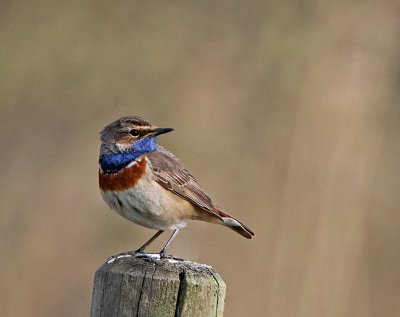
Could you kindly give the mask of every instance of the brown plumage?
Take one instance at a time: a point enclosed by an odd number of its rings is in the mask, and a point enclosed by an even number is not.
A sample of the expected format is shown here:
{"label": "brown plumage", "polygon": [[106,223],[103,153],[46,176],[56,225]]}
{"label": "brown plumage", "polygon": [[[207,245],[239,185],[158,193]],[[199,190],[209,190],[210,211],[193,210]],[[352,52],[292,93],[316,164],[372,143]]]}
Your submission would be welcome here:
{"label": "brown plumage", "polygon": [[211,199],[199,185],[195,178],[189,173],[182,163],[171,152],[156,144],[156,136],[174,130],[167,128],[158,128],[142,118],[132,116],[119,119],[106,126],[101,133],[101,143],[99,161],[100,165],[99,174],[99,185],[103,197],[110,207],[127,219],[146,227],[159,230],[159,232],[136,251],[141,253],[155,238],[165,230],[174,230],[174,234],[160,253],[161,257],[165,254],[165,250],[180,228],[185,227],[187,220],[199,220],[222,225],[228,227],[250,240],[255,234],[244,224],[215,205]]}
{"label": "brown plumage", "polygon": [[[211,199],[201,188],[194,177],[187,171],[182,162],[177,159],[173,154],[161,146],[157,146],[158,150],[156,152],[148,153],[147,156],[151,163],[151,168],[156,178],[157,183],[166,189],[183,198],[200,208],[197,220],[201,220],[216,223],[220,223],[232,229],[245,237],[250,239],[254,236],[254,232],[241,222],[214,205]],[[234,220],[230,222],[226,219],[231,219]]]}
{"label": "brown plumage", "polygon": [[130,188],[135,186],[145,172],[146,170],[146,160],[142,158],[137,164],[127,167],[123,169],[117,173],[112,173],[110,174],[104,173],[100,168],[99,173],[99,186],[102,191],[124,191]]}

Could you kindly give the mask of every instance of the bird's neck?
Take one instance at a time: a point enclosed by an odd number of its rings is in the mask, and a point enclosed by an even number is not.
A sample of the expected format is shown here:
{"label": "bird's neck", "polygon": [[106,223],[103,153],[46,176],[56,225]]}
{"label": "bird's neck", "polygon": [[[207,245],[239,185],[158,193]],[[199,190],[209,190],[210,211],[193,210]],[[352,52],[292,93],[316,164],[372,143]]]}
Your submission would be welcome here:
{"label": "bird's neck", "polygon": [[108,174],[113,173],[117,173],[139,157],[143,154],[153,152],[157,150],[156,139],[155,137],[150,137],[148,138],[144,138],[136,142],[134,142],[130,148],[128,148],[126,152],[115,153],[109,154],[104,154],[100,155],[99,162],[101,168],[103,172]]}

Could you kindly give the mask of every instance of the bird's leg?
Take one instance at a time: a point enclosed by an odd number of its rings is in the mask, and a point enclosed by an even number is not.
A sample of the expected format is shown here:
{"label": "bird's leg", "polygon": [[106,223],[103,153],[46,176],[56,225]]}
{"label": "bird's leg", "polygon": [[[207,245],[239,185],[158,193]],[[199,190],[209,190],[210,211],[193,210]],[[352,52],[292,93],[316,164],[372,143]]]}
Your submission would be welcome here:
{"label": "bird's leg", "polygon": [[147,247],[159,236],[165,231],[162,230],[160,230],[155,234],[146,242],[141,247],[134,252],[136,253],[143,253],[146,247]]}
{"label": "bird's leg", "polygon": [[165,256],[166,251],[169,246],[177,234],[178,234],[179,230],[180,229],[175,229],[173,233],[165,245],[162,249],[159,254],[160,254],[160,258],[164,258]]}

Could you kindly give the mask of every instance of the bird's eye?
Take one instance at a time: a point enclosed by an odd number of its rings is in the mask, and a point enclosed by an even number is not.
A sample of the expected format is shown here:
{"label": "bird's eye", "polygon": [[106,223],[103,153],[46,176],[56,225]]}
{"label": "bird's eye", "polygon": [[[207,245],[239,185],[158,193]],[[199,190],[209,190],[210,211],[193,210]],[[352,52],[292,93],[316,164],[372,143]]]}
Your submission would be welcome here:
{"label": "bird's eye", "polygon": [[140,132],[138,130],[134,129],[133,129],[128,132],[134,137],[136,137],[140,135]]}

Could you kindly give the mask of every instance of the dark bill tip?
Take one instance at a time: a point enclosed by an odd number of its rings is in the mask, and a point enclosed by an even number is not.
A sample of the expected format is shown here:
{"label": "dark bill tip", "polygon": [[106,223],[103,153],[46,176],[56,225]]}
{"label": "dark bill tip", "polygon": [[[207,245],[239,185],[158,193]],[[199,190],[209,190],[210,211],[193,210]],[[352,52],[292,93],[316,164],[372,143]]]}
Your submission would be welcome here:
{"label": "dark bill tip", "polygon": [[170,132],[174,130],[173,128],[158,128],[154,130],[154,134],[155,136],[166,133]]}

